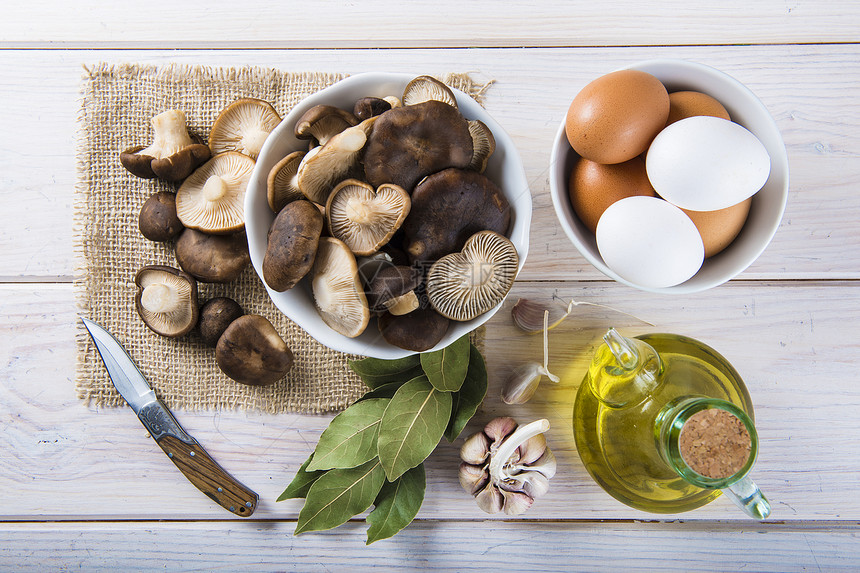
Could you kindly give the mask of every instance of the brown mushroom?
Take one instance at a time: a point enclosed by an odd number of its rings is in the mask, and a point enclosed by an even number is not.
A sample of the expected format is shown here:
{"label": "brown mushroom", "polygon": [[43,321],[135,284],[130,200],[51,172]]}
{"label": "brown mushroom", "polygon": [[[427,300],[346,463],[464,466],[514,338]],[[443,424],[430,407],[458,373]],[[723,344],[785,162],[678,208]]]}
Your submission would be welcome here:
{"label": "brown mushroom", "polygon": [[262,266],[262,270],[265,282],[273,290],[281,292],[293,287],[308,273],[313,266],[324,223],[323,217],[316,205],[304,199],[290,202],[279,212],[270,229]]}
{"label": "brown mushroom", "polygon": [[150,265],[139,270],[135,277],[135,283],[139,289],[135,297],[135,308],[146,326],[159,335],[172,338],[182,336],[194,328],[198,319],[197,285],[195,279],[184,272],[171,267],[159,265]]}
{"label": "brown mushroom", "polygon": [[387,311],[396,316],[409,313],[419,308],[420,304],[417,290],[421,284],[423,277],[420,269],[404,266],[390,266],[380,269],[370,281],[366,292],[369,306],[372,311],[377,312]]}
{"label": "brown mushroom", "polygon": [[136,176],[149,179],[157,177],[170,182],[180,181],[209,159],[211,153],[209,147],[203,144],[198,137],[189,135],[186,126],[186,116],[182,110],[171,109],[154,116],[151,120],[154,132],[153,142],[148,146],[137,146],[123,151],[120,155],[120,162],[129,171]]}
{"label": "brown mushroom", "polygon": [[297,151],[288,155],[272,167],[267,178],[267,201],[273,212],[277,213],[288,203],[295,200],[305,198],[298,187],[296,176],[299,164],[306,153]]}
{"label": "brown mushroom", "polygon": [[350,127],[357,125],[360,120],[355,115],[334,106],[326,105],[316,105],[307,110],[298,120],[294,129],[295,138],[314,140],[320,145],[324,145],[335,135]]}
{"label": "brown mushroom", "polygon": [[209,145],[214,155],[230,151],[238,152],[256,160],[262,147],[270,132],[280,123],[281,119],[275,109],[267,102],[254,98],[242,98],[232,103],[219,114],[212,126],[209,136]]}
{"label": "brown mushroom", "polygon": [[432,76],[423,75],[415,78],[409,82],[404,90],[402,100],[403,106],[408,106],[422,103],[428,101],[439,101],[447,104],[457,109],[456,98],[452,90],[445,84]]}
{"label": "brown mushroom", "polygon": [[446,255],[432,265],[427,275],[426,291],[431,305],[442,315],[453,320],[468,321],[488,311],[501,302],[512,287],[517,273],[519,258],[515,247],[506,237],[491,231],[481,231],[467,240],[461,252]]}
{"label": "brown mushroom", "polygon": [[293,353],[274,327],[266,318],[258,315],[244,315],[233,321],[227,328],[218,340],[215,353],[217,365],[227,376],[236,381],[247,385],[262,386],[273,384],[287,374],[293,365]]}
{"label": "brown mushroom", "polygon": [[490,230],[504,235],[508,231],[511,215],[510,205],[502,192],[490,179],[475,171],[459,169],[448,169],[429,176],[416,187],[412,194],[412,209],[403,226],[406,250],[412,261],[434,261],[445,255],[460,250],[470,236],[479,231]]}
{"label": "brown mushroom", "polygon": [[296,177],[296,184],[307,199],[324,205],[335,184],[347,178],[360,167],[360,154],[367,141],[368,133],[372,132],[373,126],[378,118],[374,117],[348,128],[329,139],[326,144],[313,149],[306,154],[299,165]]}
{"label": "brown mushroom", "polygon": [[422,352],[430,349],[437,345],[445,335],[448,329],[450,321],[431,308],[422,309],[420,308],[412,312],[398,316],[386,313],[378,318],[378,327],[383,337],[388,343],[401,348],[415,352]]}
{"label": "brown mushroom", "polygon": [[335,331],[348,337],[353,338],[361,334],[369,323],[370,314],[366,297],[359,275],[355,257],[343,242],[335,238],[323,237],[320,241],[312,272],[312,288],[315,305],[323,321]]}
{"label": "brown mushroom", "polygon": [[211,235],[200,232],[194,229],[185,229],[179,237],[175,246],[175,254],[180,267],[186,272],[202,282],[215,283],[227,283],[236,279],[247,266],[250,261],[246,236],[242,233],[230,235]]}
{"label": "brown mushroom", "polygon": [[354,116],[360,120],[364,120],[379,115],[393,108],[392,103],[382,98],[374,97],[365,97],[360,99],[355,103],[353,111]]}
{"label": "brown mushroom", "polygon": [[366,256],[377,251],[390,240],[402,224],[409,212],[411,203],[408,193],[401,187],[391,184],[384,184],[375,190],[371,186],[356,179],[348,179],[338,184],[329,195],[326,207],[326,217],[330,235],[345,242],[355,255]]}
{"label": "brown mushroom", "polygon": [[184,228],[176,213],[175,194],[167,192],[158,192],[149,197],[142,207],[139,216],[139,230],[144,237],[152,241],[159,242],[167,241],[174,238],[180,234]]}
{"label": "brown mushroom", "polygon": [[417,182],[426,176],[449,167],[468,168],[473,156],[473,145],[467,120],[454,107],[438,101],[428,101],[423,103],[393,109],[379,116],[368,139],[363,160],[368,183],[376,187],[385,183],[393,183],[411,192]]}
{"label": "brown mushroom", "polygon": [[232,233],[244,229],[244,198],[255,162],[245,155],[235,152],[227,152],[215,156],[191,174],[182,184],[176,193],[176,206],[178,217],[185,226],[208,233],[217,234]]}
{"label": "brown mushroom", "polygon": [[484,172],[491,156],[495,150],[495,139],[491,131],[484,123],[479,120],[468,121],[469,125],[469,130],[473,140],[473,156],[469,167],[481,173]]}
{"label": "brown mushroom", "polygon": [[226,297],[217,297],[209,300],[201,306],[199,313],[199,328],[201,339],[206,346],[215,347],[220,337],[231,323],[244,314],[242,307],[233,299]]}

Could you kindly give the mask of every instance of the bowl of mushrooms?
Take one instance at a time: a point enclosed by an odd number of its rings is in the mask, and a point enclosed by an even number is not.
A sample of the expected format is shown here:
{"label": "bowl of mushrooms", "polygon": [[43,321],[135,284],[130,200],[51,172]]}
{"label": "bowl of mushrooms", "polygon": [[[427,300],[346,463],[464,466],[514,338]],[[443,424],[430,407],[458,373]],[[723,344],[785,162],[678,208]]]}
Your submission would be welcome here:
{"label": "bowl of mushrooms", "polygon": [[265,141],[250,179],[244,205],[246,228],[251,261],[276,306],[318,341],[335,350],[387,359],[442,348],[486,322],[499,309],[526,257],[532,200],[522,164],[512,140],[475,100],[431,77],[397,73],[364,73],[350,77],[308,97],[293,108]]}

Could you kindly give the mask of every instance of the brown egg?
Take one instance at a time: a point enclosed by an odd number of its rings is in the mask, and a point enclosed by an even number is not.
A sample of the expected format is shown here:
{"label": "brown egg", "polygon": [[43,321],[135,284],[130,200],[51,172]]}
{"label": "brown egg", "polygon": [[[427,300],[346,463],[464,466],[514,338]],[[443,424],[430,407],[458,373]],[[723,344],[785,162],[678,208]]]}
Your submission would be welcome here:
{"label": "brown egg", "polygon": [[733,206],[720,210],[707,212],[683,210],[691,219],[699,231],[704,244],[705,258],[711,257],[725,249],[739,234],[747,218],[752,200],[751,197]]}
{"label": "brown egg", "polygon": [[729,114],[720,102],[714,98],[704,93],[692,91],[682,91],[669,94],[670,106],[669,115],[666,124],[667,126],[681,119],[696,116],[712,116],[730,120]]}
{"label": "brown egg", "polygon": [[617,164],[631,159],[642,153],[661,129],[665,126],[669,111],[669,96],[663,84],[653,75],[635,70],[621,70],[600,77],[585,86],[575,97],[568,110],[565,128],[569,143],[579,155],[595,162],[606,164]]}
{"label": "brown egg", "polygon": [[569,196],[575,212],[581,221],[593,232],[595,232],[599,218],[608,207],[618,200],[635,195],[656,196],[647,176],[644,161],[638,156],[630,160],[620,164],[601,164],[582,158],[578,160],[572,171],[569,183]]}

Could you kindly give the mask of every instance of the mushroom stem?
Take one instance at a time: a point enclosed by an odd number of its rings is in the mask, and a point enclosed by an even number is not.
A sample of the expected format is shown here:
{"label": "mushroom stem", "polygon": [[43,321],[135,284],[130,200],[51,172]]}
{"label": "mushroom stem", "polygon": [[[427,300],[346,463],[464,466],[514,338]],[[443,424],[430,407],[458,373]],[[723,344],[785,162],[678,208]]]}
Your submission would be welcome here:
{"label": "mushroom stem", "polygon": [[221,177],[217,175],[212,175],[205,182],[202,192],[205,199],[211,202],[216,202],[226,196],[229,189],[226,181]]}
{"label": "mushroom stem", "polygon": [[373,216],[373,212],[364,201],[356,197],[352,197],[347,200],[345,208],[346,217],[351,221],[357,224],[366,225],[372,221]]}
{"label": "mushroom stem", "polygon": [[253,157],[258,157],[263,145],[269,134],[270,133],[258,127],[253,129],[249,129],[242,137],[241,143],[244,150],[245,150]]}
{"label": "mushroom stem", "polygon": [[420,303],[417,296],[414,291],[409,291],[403,295],[390,299],[385,305],[387,310],[393,315],[398,316],[407,314],[420,307]]}
{"label": "mushroom stem", "polygon": [[147,310],[154,313],[166,313],[177,308],[179,304],[179,295],[174,289],[167,285],[162,283],[154,283],[145,287],[141,295],[141,305]]}
{"label": "mushroom stem", "polygon": [[544,433],[549,430],[550,424],[547,419],[539,419],[524,426],[520,426],[509,436],[503,441],[491,458],[489,465],[490,478],[492,483],[498,483],[502,480],[508,477],[506,469],[506,465],[518,447],[534,436]]}
{"label": "mushroom stem", "polygon": [[148,155],[159,159],[173,155],[186,147],[194,144],[187,132],[185,114],[182,110],[170,109],[155,116],[150,120],[154,130],[153,144],[138,152],[139,154]]}

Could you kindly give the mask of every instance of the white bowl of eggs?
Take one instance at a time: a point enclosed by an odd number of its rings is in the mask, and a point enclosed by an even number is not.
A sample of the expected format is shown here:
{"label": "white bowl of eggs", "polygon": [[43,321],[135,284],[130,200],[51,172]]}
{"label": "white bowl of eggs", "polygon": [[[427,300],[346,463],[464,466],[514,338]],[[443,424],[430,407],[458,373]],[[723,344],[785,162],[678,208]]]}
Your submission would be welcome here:
{"label": "white bowl of eggs", "polygon": [[699,63],[669,59],[644,61],[598,78],[579,91],[555,137],[551,156],[550,187],[554,207],[563,229],[576,248],[593,266],[614,280],[645,291],[664,293],[691,293],[711,288],[732,279],[754,262],[769,244],[781,221],[787,201],[789,172],[785,147],[776,124],[764,105],[750,90],[729,75]]}

